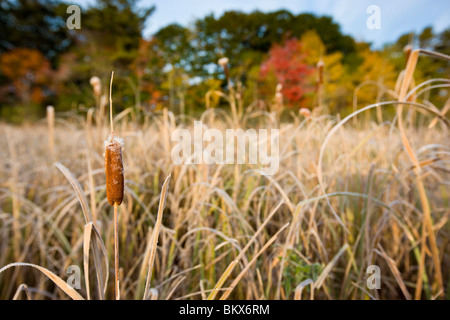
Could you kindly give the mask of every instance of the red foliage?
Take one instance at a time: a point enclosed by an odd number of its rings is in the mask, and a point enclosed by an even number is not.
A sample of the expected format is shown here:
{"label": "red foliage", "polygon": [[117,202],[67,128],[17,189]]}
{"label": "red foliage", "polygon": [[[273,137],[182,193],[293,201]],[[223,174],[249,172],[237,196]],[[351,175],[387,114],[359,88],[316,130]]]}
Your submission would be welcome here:
{"label": "red foliage", "polygon": [[52,71],[50,67],[50,63],[46,60],[42,53],[33,49],[21,48],[17,48],[7,52],[0,56],[0,70],[5,77],[10,81],[10,85],[14,88],[14,92],[21,101],[26,102],[33,102],[40,103],[43,99],[43,87],[47,86],[51,80]]}
{"label": "red foliage", "polygon": [[285,102],[291,107],[295,105],[300,106],[305,97],[305,94],[311,91],[312,89],[308,87],[306,78],[313,72],[313,69],[304,62],[304,54],[302,53],[301,42],[294,38],[288,40],[282,45],[276,44],[270,49],[268,59],[264,61],[261,67],[261,77],[266,78],[273,75],[278,82],[278,83],[282,84],[282,92]]}

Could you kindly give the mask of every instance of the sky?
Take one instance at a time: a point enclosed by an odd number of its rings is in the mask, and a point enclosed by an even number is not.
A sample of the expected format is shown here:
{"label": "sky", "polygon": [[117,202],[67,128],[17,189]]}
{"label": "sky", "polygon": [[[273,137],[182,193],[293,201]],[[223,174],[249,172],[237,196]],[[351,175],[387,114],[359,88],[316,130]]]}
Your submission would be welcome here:
{"label": "sky", "polygon": [[[249,13],[255,10],[266,12],[282,9],[286,9],[295,14],[308,12],[320,15],[332,16],[341,27],[342,32],[351,36],[360,41],[372,42],[374,48],[380,48],[383,44],[394,41],[401,35],[412,31],[419,32],[425,27],[431,25],[437,33],[450,27],[450,1],[445,0],[304,0],[173,0],[140,0],[139,5],[144,7],[155,5],[157,10],[149,19],[143,35],[147,37],[161,28],[171,23],[178,23],[186,27],[197,18],[201,18],[213,12],[217,18],[226,10],[238,10]],[[368,29],[367,22],[374,11],[367,12],[368,8],[373,5],[379,6],[380,29]],[[72,0],[72,4],[78,4],[82,7],[95,2],[94,0]]]}

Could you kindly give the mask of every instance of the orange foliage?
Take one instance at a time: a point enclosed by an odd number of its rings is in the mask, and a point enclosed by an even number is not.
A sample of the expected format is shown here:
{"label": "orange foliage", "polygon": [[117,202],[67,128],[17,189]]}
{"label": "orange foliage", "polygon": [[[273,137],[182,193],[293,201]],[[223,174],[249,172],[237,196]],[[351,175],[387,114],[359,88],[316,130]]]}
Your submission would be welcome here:
{"label": "orange foliage", "polygon": [[34,49],[22,48],[17,48],[3,54],[0,58],[0,69],[3,75],[10,80],[14,88],[15,94],[24,102],[32,101],[37,103],[42,102],[43,98],[42,87],[49,83],[51,79],[51,71],[50,64],[42,54],[42,53]]}

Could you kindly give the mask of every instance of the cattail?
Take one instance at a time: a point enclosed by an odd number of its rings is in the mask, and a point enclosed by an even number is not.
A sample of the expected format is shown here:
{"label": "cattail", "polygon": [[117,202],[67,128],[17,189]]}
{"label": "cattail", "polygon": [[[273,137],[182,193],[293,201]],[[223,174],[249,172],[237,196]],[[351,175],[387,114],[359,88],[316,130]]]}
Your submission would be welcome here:
{"label": "cattail", "polygon": [[283,103],[283,96],[282,91],[281,93],[283,87],[281,83],[278,83],[276,87],[275,100],[275,108],[277,112],[281,112],[282,107]]}
{"label": "cattail", "polygon": [[114,72],[113,70],[111,77],[110,88],[110,116],[111,134],[105,144],[105,161],[106,183],[106,187],[107,199],[110,205],[114,207],[114,239],[115,273],[115,292],[116,300],[120,300],[119,275],[119,245],[118,222],[118,206],[122,203],[124,190],[124,172],[122,158],[123,139],[114,136],[112,109],[112,87]]}
{"label": "cattail", "polygon": [[281,83],[278,83],[276,87],[276,91],[277,93],[281,92],[281,91],[283,87]]}
{"label": "cattail", "polygon": [[281,105],[282,104],[283,96],[281,92],[276,92],[275,97],[277,105]]}
{"label": "cattail", "polygon": [[227,66],[229,62],[229,59],[227,57],[223,57],[218,60],[218,64],[222,66],[223,67]]}
{"label": "cattail", "polygon": [[319,85],[323,84],[323,73],[324,65],[325,65],[322,59],[317,63],[318,75],[318,83]]}
{"label": "cattail", "polygon": [[122,158],[122,149],[124,144],[123,139],[118,137],[114,137],[110,136],[108,140],[105,143],[105,162],[106,182],[106,186],[107,200],[111,206],[119,205],[122,203],[124,190],[124,172]]}
{"label": "cattail", "polygon": [[322,108],[323,100],[323,75],[324,67],[325,65],[323,60],[321,58],[317,64],[318,75],[317,82],[317,86],[318,106],[320,110]]}
{"label": "cattail", "polygon": [[233,118],[235,125],[237,125],[239,120],[238,110],[237,110],[235,98],[236,100],[236,98],[233,87],[231,83],[231,82],[228,65],[229,64],[229,60],[227,57],[223,57],[218,60],[218,64],[223,68],[227,82],[229,93],[230,91],[230,104],[233,116]]}
{"label": "cattail", "polygon": [[276,87],[275,99],[276,99],[277,104],[282,104],[282,100],[283,98],[282,91],[281,93],[283,87],[281,83],[278,83]]}
{"label": "cattail", "polygon": [[122,149],[124,144],[123,139],[114,136],[112,112],[112,85],[114,72],[112,72],[110,88],[110,112],[111,134],[105,144],[105,161],[106,183],[107,198],[110,205],[113,206],[118,206],[122,203],[124,188],[124,172],[122,158]]}
{"label": "cattail", "polygon": [[101,95],[101,83],[100,79],[96,76],[92,76],[90,80],[90,84],[93,88],[95,96],[97,96],[97,97]]}
{"label": "cattail", "polygon": [[47,121],[48,127],[49,145],[50,153],[53,161],[54,155],[54,144],[55,146],[54,139],[54,130],[55,114],[54,107],[52,106],[47,106]]}
{"label": "cattail", "polygon": [[218,64],[224,69],[224,71],[227,81],[229,81],[229,71],[228,67],[229,59],[227,57],[223,57],[218,60]]}
{"label": "cattail", "polygon": [[301,108],[299,112],[299,114],[305,117],[305,118],[309,118],[311,115],[311,113],[309,109],[305,108]]}

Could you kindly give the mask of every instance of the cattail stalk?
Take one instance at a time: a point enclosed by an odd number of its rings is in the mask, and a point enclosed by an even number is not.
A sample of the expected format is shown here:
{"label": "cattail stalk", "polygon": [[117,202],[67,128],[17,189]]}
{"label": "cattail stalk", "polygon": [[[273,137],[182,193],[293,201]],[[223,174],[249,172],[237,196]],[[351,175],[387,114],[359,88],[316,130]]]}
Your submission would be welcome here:
{"label": "cattail stalk", "polygon": [[96,119],[97,131],[98,137],[102,136],[103,120],[105,103],[105,96],[101,94],[102,90],[102,87],[100,78],[96,76],[92,76],[89,82],[92,87],[96,105],[95,111],[96,113]]}
{"label": "cattail stalk", "polygon": [[112,88],[114,73],[114,71],[112,71],[110,85],[110,93],[109,97],[110,105],[110,118],[111,134],[111,138],[113,138],[114,131],[113,128],[113,124],[112,107]]}
{"label": "cattail stalk", "polygon": [[123,140],[118,137],[114,137],[114,133],[112,111],[112,87],[114,72],[112,72],[110,86],[110,115],[111,133],[109,138],[105,143],[105,161],[106,183],[106,187],[107,199],[110,205],[114,207],[114,239],[115,273],[115,294],[116,300],[120,300],[119,273],[119,246],[118,223],[118,206],[122,203],[124,190],[124,181],[122,155]]}
{"label": "cattail stalk", "polygon": [[6,139],[9,151],[11,158],[12,167],[11,174],[11,188],[12,210],[13,221],[12,219],[13,240],[14,256],[16,260],[20,260],[20,254],[21,250],[20,246],[21,240],[20,224],[19,223],[20,216],[21,204],[19,200],[19,189],[18,185],[19,173],[19,167],[17,157],[15,142],[13,138],[13,134],[8,127],[6,130]]}
{"label": "cattail stalk", "polygon": [[317,63],[318,76],[317,83],[318,107],[318,109],[322,111],[323,101],[323,79],[324,63],[322,59]]}
{"label": "cattail stalk", "polygon": [[278,117],[281,114],[283,106],[283,98],[282,89],[283,87],[281,83],[278,83],[276,87],[275,100],[275,110],[274,110]]}
{"label": "cattail stalk", "polygon": [[52,106],[47,106],[47,116],[48,132],[48,136],[49,148],[52,161],[54,160],[54,144],[55,146],[54,139],[54,130],[55,114],[54,107]]}
{"label": "cattail stalk", "polygon": [[120,287],[119,283],[120,279],[119,274],[119,246],[118,225],[118,206],[116,202],[114,205],[114,245],[115,251],[114,249],[115,267],[115,296],[116,300],[120,300]]}
{"label": "cattail stalk", "polygon": [[234,123],[236,125],[238,125],[238,120],[239,118],[236,105],[235,94],[234,89],[231,82],[229,71],[228,62],[229,64],[229,59],[225,57],[219,59],[218,64],[223,68],[225,75],[229,92],[229,99],[233,117]]}

